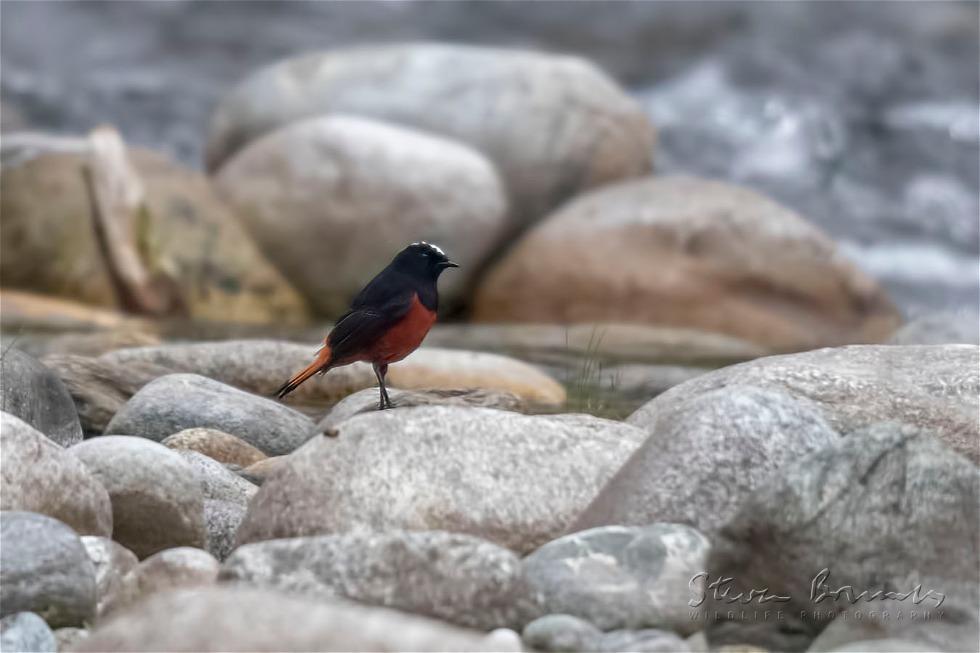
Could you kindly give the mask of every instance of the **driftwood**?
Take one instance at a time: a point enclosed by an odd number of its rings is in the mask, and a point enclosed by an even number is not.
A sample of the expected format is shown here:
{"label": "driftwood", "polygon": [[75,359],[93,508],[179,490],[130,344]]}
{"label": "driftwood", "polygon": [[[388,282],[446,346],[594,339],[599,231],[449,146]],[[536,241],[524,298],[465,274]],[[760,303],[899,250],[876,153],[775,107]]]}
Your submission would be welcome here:
{"label": "driftwood", "polygon": [[141,255],[137,233],[140,221],[149,219],[143,183],[127,156],[126,147],[118,132],[112,127],[100,126],[89,134],[89,161],[82,171],[90,201],[94,232],[122,309],[138,314],[156,316],[182,314],[187,311],[176,282],[164,273],[152,270]]}

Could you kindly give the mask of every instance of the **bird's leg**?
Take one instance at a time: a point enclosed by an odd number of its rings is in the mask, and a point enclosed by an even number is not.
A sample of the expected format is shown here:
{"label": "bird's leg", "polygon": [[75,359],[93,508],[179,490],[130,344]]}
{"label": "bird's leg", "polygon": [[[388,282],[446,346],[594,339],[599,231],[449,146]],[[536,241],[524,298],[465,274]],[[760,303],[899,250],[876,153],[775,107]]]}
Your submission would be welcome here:
{"label": "bird's leg", "polygon": [[379,410],[382,410],[393,407],[387,392],[385,382],[385,376],[387,372],[388,366],[386,363],[381,365],[375,364],[373,367],[379,382],[380,399]]}

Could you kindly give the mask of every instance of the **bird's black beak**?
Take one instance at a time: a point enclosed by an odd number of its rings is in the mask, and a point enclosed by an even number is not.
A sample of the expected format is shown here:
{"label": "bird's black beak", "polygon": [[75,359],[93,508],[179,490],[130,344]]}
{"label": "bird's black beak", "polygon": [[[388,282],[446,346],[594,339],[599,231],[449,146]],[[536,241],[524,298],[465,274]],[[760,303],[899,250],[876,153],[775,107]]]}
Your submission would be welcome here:
{"label": "bird's black beak", "polygon": [[440,263],[440,268],[444,269],[447,268],[457,268],[460,266],[456,263],[448,260]]}

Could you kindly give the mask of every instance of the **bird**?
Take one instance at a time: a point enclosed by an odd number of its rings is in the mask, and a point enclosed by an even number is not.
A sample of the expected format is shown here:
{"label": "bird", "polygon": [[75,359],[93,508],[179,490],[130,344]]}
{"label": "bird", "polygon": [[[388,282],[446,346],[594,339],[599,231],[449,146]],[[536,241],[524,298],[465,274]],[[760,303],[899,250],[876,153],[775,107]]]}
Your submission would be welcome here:
{"label": "bird", "polygon": [[313,362],[284,383],[275,394],[281,400],[315,374],[325,374],[328,370],[358,361],[370,362],[379,383],[380,400],[379,411],[393,407],[386,389],[385,378],[389,365],[403,359],[419,346],[436,320],[438,305],[437,280],[446,269],[459,267],[436,245],[421,241],[410,244],[395,255],[390,264],[374,277],[352,300],[349,310],[340,317],[325,339]]}

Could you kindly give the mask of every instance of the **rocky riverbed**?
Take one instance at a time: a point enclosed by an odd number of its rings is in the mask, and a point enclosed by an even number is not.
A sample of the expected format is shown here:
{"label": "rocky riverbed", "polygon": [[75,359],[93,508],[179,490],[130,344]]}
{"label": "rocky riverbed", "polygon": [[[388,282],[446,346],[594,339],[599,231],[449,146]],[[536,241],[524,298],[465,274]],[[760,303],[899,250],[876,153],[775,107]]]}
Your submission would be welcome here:
{"label": "rocky riverbed", "polygon": [[[0,648],[4,651],[815,651],[976,651],[980,602],[980,350],[977,309],[976,5],[860,5],[693,3],[583,3],[511,5],[294,3],[4,4],[2,49],[3,137],[0,141],[0,467]],[[305,364],[352,294],[406,242],[436,241],[463,266],[444,278],[440,321],[421,348],[388,372],[395,409],[378,412],[374,373],[360,362],[312,379],[282,402],[271,398],[282,381]]]}
{"label": "rocky riverbed", "polygon": [[[2,473],[3,631],[4,650],[379,650],[701,651],[732,643],[776,651],[857,650],[884,638],[916,649],[969,650],[976,637],[978,461],[977,430],[980,348],[965,344],[852,346],[761,358],[699,375],[646,402],[623,422],[567,411],[563,385],[527,364],[499,354],[469,369],[465,350],[422,349],[397,377],[396,409],[378,413],[368,371],[318,378],[299,400],[304,413],[266,398],[268,387],[303,349],[285,342],[242,340],[118,348],[98,355],[51,353],[41,361],[13,346],[3,353]],[[873,603],[814,605],[808,583],[826,567],[836,587],[898,590],[920,583],[944,594],[943,606],[921,605],[932,620],[830,621],[830,609],[871,610]],[[711,579],[734,578],[730,592],[758,589],[789,598],[778,619],[724,619],[731,605],[705,588]],[[439,369],[440,356],[456,361]]]}

